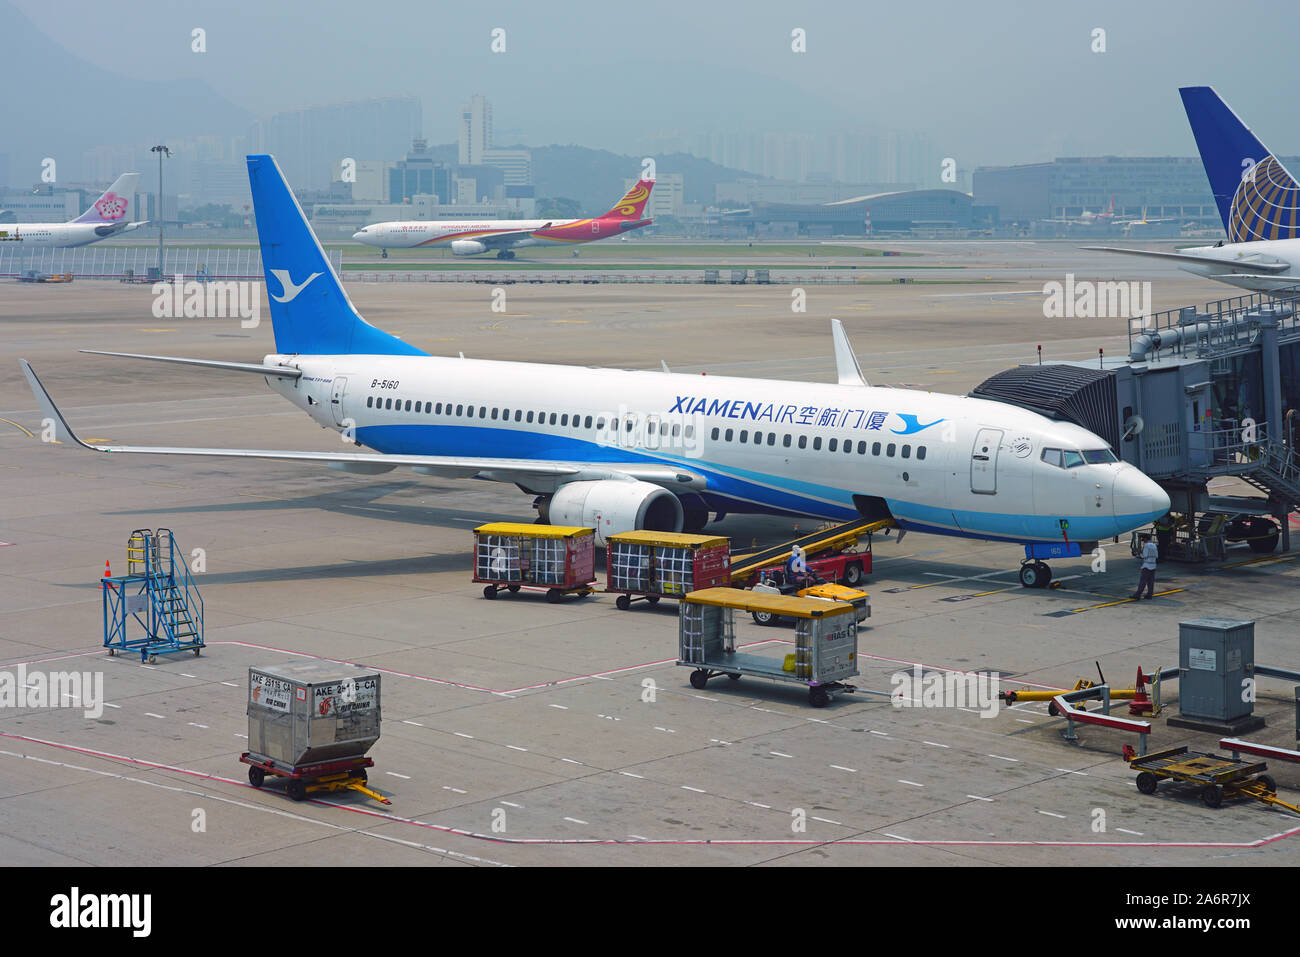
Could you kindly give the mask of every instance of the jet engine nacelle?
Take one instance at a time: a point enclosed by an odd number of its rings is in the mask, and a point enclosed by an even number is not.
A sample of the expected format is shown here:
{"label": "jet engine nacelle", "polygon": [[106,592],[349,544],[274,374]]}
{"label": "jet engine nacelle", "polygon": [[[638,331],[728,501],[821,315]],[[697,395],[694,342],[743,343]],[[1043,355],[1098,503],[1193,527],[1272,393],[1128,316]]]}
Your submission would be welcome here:
{"label": "jet engine nacelle", "polygon": [[674,494],[656,485],[640,481],[601,480],[572,482],[561,486],[540,509],[542,520],[551,524],[596,528],[597,544],[604,544],[607,535],[636,530],[679,532],[683,529],[684,511],[681,502]]}
{"label": "jet engine nacelle", "polygon": [[486,251],[488,247],[482,242],[471,240],[455,240],[449,245],[453,255],[462,256],[480,254]]}

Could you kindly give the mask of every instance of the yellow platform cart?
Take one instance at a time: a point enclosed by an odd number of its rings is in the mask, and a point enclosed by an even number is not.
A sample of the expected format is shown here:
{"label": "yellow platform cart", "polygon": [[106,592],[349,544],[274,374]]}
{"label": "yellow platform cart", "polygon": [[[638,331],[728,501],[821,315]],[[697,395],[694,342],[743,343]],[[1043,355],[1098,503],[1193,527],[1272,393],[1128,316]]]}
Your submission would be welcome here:
{"label": "yellow platform cart", "polygon": [[[856,691],[842,680],[857,675],[857,609],[848,602],[757,593],[733,588],[719,587],[690,592],[680,603],[678,665],[693,668],[689,681],[694,688],[702,690],[710,679],[724,675],[734,682],[747,675],[800,684],[809,689],[809,702],[815,707],[826,707],[834,695]],[[777,653],[737,651],[734,622],[736,612],[768,614],[795,620],[795,654],[785,655],[786,643],[777,644]],[[785,658],[793,658],[787,671]]]}

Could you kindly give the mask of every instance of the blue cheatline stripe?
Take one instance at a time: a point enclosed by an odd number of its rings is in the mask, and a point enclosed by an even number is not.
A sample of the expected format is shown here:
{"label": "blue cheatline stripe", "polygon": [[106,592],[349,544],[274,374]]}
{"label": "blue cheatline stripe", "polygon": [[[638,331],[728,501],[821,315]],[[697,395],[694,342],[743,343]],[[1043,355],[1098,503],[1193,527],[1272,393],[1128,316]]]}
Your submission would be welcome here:
{"label": "blue cheatline stripe", "polygon": [[[747,469],[706,467],[700,461],[679,456],[600,444],[567,436],[492,427],[422,424],[360,426],[355,432],[360,442],[382,453],[395,454],[512,458],[540,461],[675,465],[703,475],[709,485],[703,495],[712,505],[720,502],[730,511],[752,510],[842,519],[859,517],[848,490]],[[887,505],[903,527],[947,535],[1022,543],[1061,541],[1061,534],[1056,518],[1008,513],[997,513],[929,506],[885,496]],[[1069,536],[1075,540],[1100,540],[1140,525],[1156,516],[1141,514],[1116,518],[1109,516],[1069,516]]]}

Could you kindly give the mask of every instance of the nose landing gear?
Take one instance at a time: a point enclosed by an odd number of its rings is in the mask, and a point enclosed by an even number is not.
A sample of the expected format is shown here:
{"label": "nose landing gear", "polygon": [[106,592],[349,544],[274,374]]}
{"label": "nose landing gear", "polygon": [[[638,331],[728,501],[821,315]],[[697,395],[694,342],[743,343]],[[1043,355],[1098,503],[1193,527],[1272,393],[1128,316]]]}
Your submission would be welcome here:
{"label": "nose landing gear", "polygon": [[1052,578],[1051,568],[1046,563],[1036,560],[1024,560],[1020,566],[1019,577],[1022,585],[1027,588],[1047,588]]}

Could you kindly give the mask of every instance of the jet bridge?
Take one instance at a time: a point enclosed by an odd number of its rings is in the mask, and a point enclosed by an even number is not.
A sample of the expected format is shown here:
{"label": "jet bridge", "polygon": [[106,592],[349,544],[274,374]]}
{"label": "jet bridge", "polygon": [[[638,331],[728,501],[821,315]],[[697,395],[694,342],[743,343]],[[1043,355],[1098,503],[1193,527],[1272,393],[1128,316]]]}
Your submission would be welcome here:
{"label": "jet bridge", "polygon": [[[1242,296],[1167,311],[1130,322],[1128,356],[1087,362],[1054,362],[1023,365],[992,376],[969,393],[976,397],[1006,402],[1085,427],[1110,443],[1116,454],[1154,479],[1170,494],[1174,511],[1184,515],[1193,542],[1201,530],[1225,525],[1216,516],[1233,516],[1227,524],[1229,538],[1249,540],[1257,552],[1273,551],[1280,537],[1283,551],[1290,551],[1289,515],[1300,506],[1300,457],[1296,451],[1296,413],[1300,400],[1300,286],[1272,292]],[[1237,477],[1265,496],[1215,496],[1209,492],[1210,481],[1225,476]]]}

